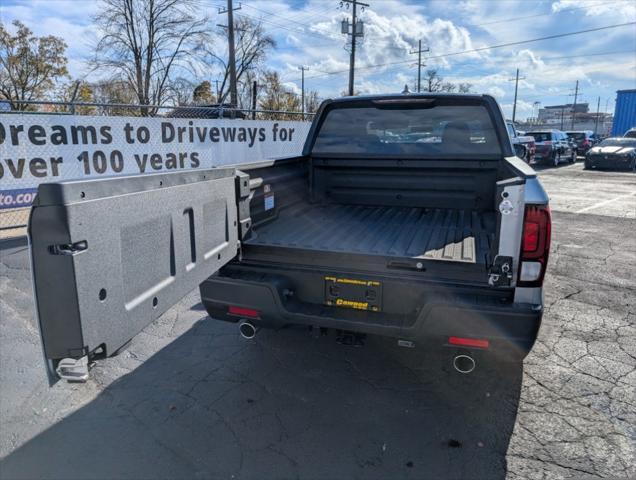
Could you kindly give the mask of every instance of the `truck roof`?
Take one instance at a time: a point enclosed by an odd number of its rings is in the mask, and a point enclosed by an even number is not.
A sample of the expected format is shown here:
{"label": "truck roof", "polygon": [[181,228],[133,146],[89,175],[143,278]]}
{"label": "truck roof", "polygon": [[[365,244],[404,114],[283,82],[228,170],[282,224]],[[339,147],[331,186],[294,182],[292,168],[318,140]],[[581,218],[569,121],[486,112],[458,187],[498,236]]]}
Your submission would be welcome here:
{"label": "truck roof", "polygon": [[412,93],[404,94],[400,93],[382,94],[375,94],[352,96],[346,96],[326,100],[331,103],[343,103],[364,100],[404,99],[433,98],[469,98],[473,99],[478,98],[492,98],[492,95],[483,94],[461,93],[431,92],[423,92],[419,93]]}

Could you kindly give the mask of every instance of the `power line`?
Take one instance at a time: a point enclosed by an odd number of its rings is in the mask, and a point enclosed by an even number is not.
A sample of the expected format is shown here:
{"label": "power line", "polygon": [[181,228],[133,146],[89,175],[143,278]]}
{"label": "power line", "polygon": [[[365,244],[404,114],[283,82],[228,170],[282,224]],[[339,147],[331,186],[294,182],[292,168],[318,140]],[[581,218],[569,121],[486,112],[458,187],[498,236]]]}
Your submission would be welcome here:
{"label": "power line", "polygon": [[275,28],[270,28],[269,31],[279,28],[295,33],[301,33],[304,35],[311,35],[322,39],[329,38],[327,35],[303,29],[297,29],[291,28],[287,26],[261,18],[258,18],[244,13],[240,16],[254,20],[269,24],[275,26]]}
{"label": "power line", "polygon": [[[542,41],[594,32],[599,31],[627,26],[635,25],[636,22],[625,23],[587,29],[578,31],[541,37],[537,38],[482,47],[467,50],[431,56],[427,59],[434,59],[443,58],[488,50],[496,49]],[[380,68],[385,66],[400,65],[412,62],[410,60],[389,62],[358,67],[359,70],[364,69],[369,69]],[[324,73],[326,74],[306,77],[306,79],[318,78],[330,75],[345,73],[349,70],[340,70]]]}
{"label": "power line", "polygon": [[334,7],[331,6],[327,8],[319,8],[311,9],[304,11],[297,12],[297,14],[289,18],[291,19],[297,19],[302,17],[306,15],[319,16],[326,14],[327,12],[334,11]]}
{"label": "power line", "polygon": [[[295,46],[280,47],[276,47],[275,50],[277,51],[288,50],[292,50],[302,48],[298,45],[293,45]],[[332,47],[335,46],[334,43],[327,43],[323,44],[311,44],[312,48]],[[336,42],[341,43],[341,39],[333,39],[333,42]]]}
{"label": "power line", "polygon": [[[549,60],[566,59],[587,57],[596,56],[607,56],[620,54],[633,53],[633,50],[623,50],[625,51],[620,51],[598,52],[586,54],[564,56],[554,57],[543,57],[539,60]],[[329,72],[312,67],[312,70],[322,73],[326,75],[331,75],[331,72]],[[542,74],[548,72],[556,71],[561,69],[563,67],[556,67],[542,72]],[[285,50],[299,48],[298,46],[292,47],[278,48],[275,50]],[[571,67],[578,67],[584,65],[579,64],[575,64]],[[388,69],[383,73],[392,71],[395,68],[390,68],[392,69]],[[322,46],[330,46],[330,44],[319,45]],[[290,83],[296,80],[289,80]],[[316,77],[306,77],[307,79]]]}
{"label": "power line", "polygon": [[630,53],[633,54],[633,50],[625,50],[623,51],[599,52],[595,53],[591,53],[576,55],[563,56],[553,57],[544,57],[539,60],[546,60],[567,59],[584,57],[597,56],[604,56],[616,54]]}
{"label": "power line", "polygon": [[286,22],[290,22],[298,24],[308,28],[312,26],[310,24],[297,21],[287,17],[258,8],[248,4],[241,4],[244,6],[260,12],[269,15],[280,18],[286,21]]}
{"label": "power line", "polygon": [[471,26],[476,27],[491,25],[500,23],[509,22],[531,18],[554,15],[559,14],[563,12],[585,9],[597,6],[616,4],[621,2],[613,1],[615,2],[603,2],[584,6],[567,8],[560,10],[556,12],[550,12],[517,17],[510,18],[489,22],[478,24],[471,24]]}
{"label": "power line", "polygon": [[[250,5],[244,4],[245,6],[268,15],[274,16],[283,19],[287,22],[292,22],[297,24],[306,28],[310,28],[313,26],[307,23],[296,21],[295,18],[299,18],[305,15],[321,15],[332,9],[323,10],[319,9],[305,11],[300,14],[288,18]],[[319,36],[323,38],[328,38],[325,34],[317,33],[312,31],[293,29],[286,25],[262,18],[263,17],[257,18],[247,14],[242,15],[257,20],[273,25],[275,28],[269,28],[269,31],[281,29],[297,33],[310,34],[310,35]]]}

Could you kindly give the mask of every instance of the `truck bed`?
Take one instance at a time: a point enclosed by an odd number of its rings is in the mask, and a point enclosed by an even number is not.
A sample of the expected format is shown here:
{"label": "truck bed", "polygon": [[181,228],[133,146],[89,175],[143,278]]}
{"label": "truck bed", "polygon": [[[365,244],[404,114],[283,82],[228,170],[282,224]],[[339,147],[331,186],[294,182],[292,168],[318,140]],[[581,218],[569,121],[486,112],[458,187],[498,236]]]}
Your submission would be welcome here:
{"label": "truck bed", "polygon": [[330,204],[313,204],[302,202],[280,209],[276,218],[253,228],[251,237],[246,241],[246,245],[275,246],[307,250],[384,256],[481,264],[485,264],[494,236],[496,225],[496,213],[473,210],[430,208]]}

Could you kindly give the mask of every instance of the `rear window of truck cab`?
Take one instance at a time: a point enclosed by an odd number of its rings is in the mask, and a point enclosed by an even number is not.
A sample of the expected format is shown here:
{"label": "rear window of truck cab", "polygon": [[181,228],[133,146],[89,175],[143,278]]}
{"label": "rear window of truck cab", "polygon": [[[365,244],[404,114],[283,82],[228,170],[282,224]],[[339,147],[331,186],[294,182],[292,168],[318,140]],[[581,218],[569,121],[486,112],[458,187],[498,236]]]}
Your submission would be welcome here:
{"label": "rear window of truck cab", "polygon": [[459,158],[469,158],[475,155],[501,156],[502,151],[493,120],[486,105],[460,105],[446,104],[436,101],[416,103],[412,105],[405,102],[392,104],[389,100],[385,105],[379,101],[373,101],[361,106],[357,105],[353,107],[343,104],[327,111],[319,128],[311,154],[349,154],[370,156],[393,155],[420,155],[424,157],[451,156]]}

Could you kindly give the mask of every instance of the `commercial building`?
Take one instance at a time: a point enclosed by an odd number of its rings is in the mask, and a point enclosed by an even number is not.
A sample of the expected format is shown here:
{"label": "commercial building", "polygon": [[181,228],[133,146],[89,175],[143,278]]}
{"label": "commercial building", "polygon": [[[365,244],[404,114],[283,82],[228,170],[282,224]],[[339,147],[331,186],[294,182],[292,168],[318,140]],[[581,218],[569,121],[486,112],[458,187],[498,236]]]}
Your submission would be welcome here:
{"label": "commercial building", "polygon": [[625,132],[631,128],[636,128],[636,89],[630,89],[628,90],[621,90],[617,91],[617,95],[616,102],[614,119],[612,127],[612,136],[622,136]]}

